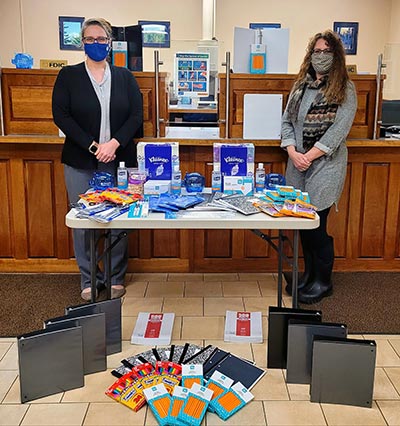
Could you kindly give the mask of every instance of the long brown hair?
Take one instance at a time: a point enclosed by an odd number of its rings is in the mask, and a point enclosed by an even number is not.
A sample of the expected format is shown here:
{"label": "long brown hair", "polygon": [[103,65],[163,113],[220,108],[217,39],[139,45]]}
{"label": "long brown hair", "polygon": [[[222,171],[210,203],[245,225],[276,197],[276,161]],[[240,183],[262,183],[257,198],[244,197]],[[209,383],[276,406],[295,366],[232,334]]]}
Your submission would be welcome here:
{"label": "long brown hair", "polygon": [[327,30],[321,33],[318,33],[311,38],[308,45],[306,54],[295,81],[293,90],[296,90],[306,79],[308,73],[314,78],[317,76],[311,62],[311,58],[316,42],[320,39],[325,40],[334,55],[333,63],[328,75],[327,84],[325,87],[324,92],[328,103],[342,104],[345,99],[346,89],[349,77],[346,67],[345,52],[343,45],[337,33],[336,33],[331,30]]}

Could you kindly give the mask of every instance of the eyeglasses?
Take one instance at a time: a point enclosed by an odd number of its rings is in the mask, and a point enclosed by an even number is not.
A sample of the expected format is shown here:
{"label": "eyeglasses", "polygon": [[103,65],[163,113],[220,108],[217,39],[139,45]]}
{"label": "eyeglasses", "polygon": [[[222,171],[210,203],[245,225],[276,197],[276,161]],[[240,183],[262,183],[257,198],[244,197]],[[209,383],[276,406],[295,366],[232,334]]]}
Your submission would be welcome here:
{"label": "eyeglasses", "polygon": [[319,55],[321,54],[325,55],[323,54],[328,54],[332,53],[332,50],[328,49],[315,49],[314,48],[313,53]]}
{"label": "eyeglasses", "polygon": [[99,44],[107,44],[110,38],[102,36],[96,38],[92,37],[88,36],[90,37],[83,37],[82,41],[83,39],[84,44],[94,44],[95,42]]}

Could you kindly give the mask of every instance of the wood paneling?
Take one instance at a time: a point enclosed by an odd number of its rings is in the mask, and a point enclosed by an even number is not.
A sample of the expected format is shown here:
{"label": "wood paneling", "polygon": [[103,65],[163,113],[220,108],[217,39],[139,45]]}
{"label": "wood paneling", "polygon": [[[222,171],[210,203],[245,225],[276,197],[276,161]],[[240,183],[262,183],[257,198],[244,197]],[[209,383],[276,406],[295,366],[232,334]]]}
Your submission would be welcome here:
{"label": "wood paneling", "polygon": [[[270,74],[260,75],[242,74],[230,73],[230,79],[229,102],[229,115],[228,138],[243,138],[244,94],[283,94],[283,110],[285,107],[296,75],[286,74]],[[376,76],[372,75],[352,75],[351,77],[356,87],[358,103],[358,107],[353,125],[348,137],[349,139],[356,138],[356,139],[373,138],[374,119],[376,98]],[[219,74],[220,84],[219,102],[220,138],[225,137],[226,103],[226,74]],[[378,117],[380,117],[381,112],[379,107],[378,113]],[[382,94],[379,95],[381,100]]]}
{"label": "wood paneling", "polygon": [[[59,70],[31,70],[2,68],[1,80],[4,116],[4,127],[6,135],[31,135],[35,134],[46,135],[58,135],[58,129],[53,122],[51,104],[53,87]],[[156,137],[156,105],[155,82],[155,73],[135,72],[134,75],[137,81],[143,97],[144,137]],[[168,118],[167,105],[167,73],[159,73],[160,111],[160,136],[165,136],[165,124]]]}
{"label": "wood paneling", "polygon": [[9,161],[0,161],[0,199],[2,200],[1,205],[2,205],[0,217],[0,234],[1,238],[0,251],[0,256],[5,258],[13,256],[13,250],[12,225],[11,208],[10,204],[11,200],[9,188],[10,184],[10,180]]}
{"label": "wood paneling", "polygon": [[[16,138],[13,144],[10,137],[0,137],[0,194],[8,203],[3,203],[2,214],[0,218],[0,272],[67,272],[78,271],[73,257],[71,231],[65,226],[65,216],[68,206],[60,157],[62,146],[58,137],[53,140],[34,138],[32,143]],[[333,207],[329,219],[329,232],[334,236],[336,257],[335,266],[337,270],[400,270],[400,250],[399,246],[400,220],[400,142],[349,141],[348,171],[343,193],[339,203],[338,213]],[[128,271],[175,272],[189,272],[276,271],[277,265],[276,253],[254,234],[246,230],[155,230],[129,231],[130,257]],[[205,175],[209,183],[212,166],[212,141],[197,141],[180,140],[180,156],[182,173],[197,171]],[[287,155],[276,142],[254,141],[256,148],[256,162],[264,162],[267,172],[284,173]]]}
{"label": "wood paneling", "polygon": [[54,182],[54,177],[52,171],[52,164],[48,161],[26,161],[24,165],[25,171],[25,180],[26,212],[28,243],[28,257],[55,257],[55,229],[54,225],[55,211],[53,207],[53,197],[54,193],[52,189]]}

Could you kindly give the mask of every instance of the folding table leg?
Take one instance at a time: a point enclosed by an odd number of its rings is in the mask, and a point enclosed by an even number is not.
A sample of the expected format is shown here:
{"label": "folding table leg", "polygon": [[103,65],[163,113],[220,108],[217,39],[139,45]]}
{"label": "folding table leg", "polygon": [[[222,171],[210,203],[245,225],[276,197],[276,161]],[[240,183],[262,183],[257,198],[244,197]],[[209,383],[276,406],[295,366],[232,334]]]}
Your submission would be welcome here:
{"label": "folding table leg", "polygon": [[293,245],[293,252],[292,275],[292,308],[297,308],[298,304],[297,300],[298,298],[298,256],[299,234],[299,230],[294,230]]}

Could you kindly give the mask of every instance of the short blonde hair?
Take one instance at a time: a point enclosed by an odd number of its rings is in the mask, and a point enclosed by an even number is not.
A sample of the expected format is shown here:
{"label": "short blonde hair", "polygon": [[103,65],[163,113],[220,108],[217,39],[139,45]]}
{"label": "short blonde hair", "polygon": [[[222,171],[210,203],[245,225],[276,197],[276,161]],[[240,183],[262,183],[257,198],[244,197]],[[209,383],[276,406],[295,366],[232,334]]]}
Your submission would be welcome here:
{"label": "short blonde hair", "polygon": [[111,41],[112,37],[112,28],[110,23],[104,19],[102,18],[88,18],[83,24],[81,30],[81,39],[83,39],[86,29],[90,26],[100,26],[106,32],[107,36]]}

